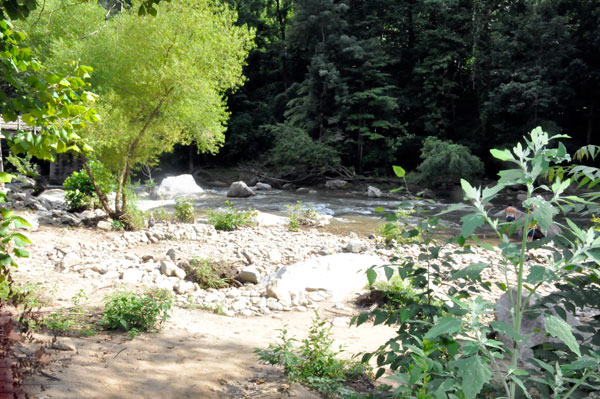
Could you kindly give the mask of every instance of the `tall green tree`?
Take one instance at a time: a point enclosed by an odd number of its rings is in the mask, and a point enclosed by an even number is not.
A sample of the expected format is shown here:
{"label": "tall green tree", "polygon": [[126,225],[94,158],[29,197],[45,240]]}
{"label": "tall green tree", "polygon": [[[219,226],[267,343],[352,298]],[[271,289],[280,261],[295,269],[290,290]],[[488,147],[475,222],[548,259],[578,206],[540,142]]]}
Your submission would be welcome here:
{"label": "tall green tree", "polygon": [[[39,46],[48,52],[48,63],[60,65],[66,60],[78,59],[97,70],[91,81],[101,96],[98,106],[104,117],[101,122],[87,128],[84,135],[95,149],[96,155],[118,176],[117,193],[114,209],[110,209],[107,201],[103,200],[104,207],[115,219],[122,216],[126,207],[125,187],[128,183],[132,172],[143,165],[152,165],[162,153],[171,151],[176,144],[195,144],[199,151],[214,153],[222,146],[228,113],[225,102],[225,91],[236,88],[243,83],[242,67],[252,43],[252,31],[243,26],[235,26],[236,13],[227,7],[210,1],[182,1],[159,4],[157,16],[139,16],[137,6],[123,10],[117,17],[108,19],[96,29],[89,30],[99,16],[108,12],[97,4],[81,4],[77,13],[62,7],[63,1],[52,1],[40,15],[31,16],[28,28],[34,32],[39,29],[38,36],[49,30],[53,33],[50,40],[39,41]],[[87,17],[91,24],[85,23]]]}

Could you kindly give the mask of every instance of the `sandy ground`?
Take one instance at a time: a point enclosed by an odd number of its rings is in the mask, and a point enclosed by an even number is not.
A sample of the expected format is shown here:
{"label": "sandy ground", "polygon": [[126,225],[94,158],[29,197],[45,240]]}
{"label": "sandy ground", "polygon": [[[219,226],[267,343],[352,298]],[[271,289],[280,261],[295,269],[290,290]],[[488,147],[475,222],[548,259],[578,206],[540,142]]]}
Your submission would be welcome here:
{"label": "sandy ground", "polygon": [[[143,334],[132,340],[126,333],[103,333],[90,337],[71,339],[77,351],[61,351],[45,349],[51,361],[43,370],[26,380],[26,392],[39,399],[116,398],[130,399],[149,398],[165,399],[174,398],[320,398],[316,394],[296,384],[290,386],[276,367],[259,364],[254,348],[265,348],[276,341],[281,329],[286,328],[291,336],[301,339],[306,337],[314,312],[285,312],[275,315],[248,318],[219,316],[206,311],[176,307],[161,332]],[[82,289],[90,299],[90,305],[99,306],[101,298],[114,287],[98,287],[98,283],[80,277],[77,273],[58,273],[38,259],[36,266],[24,260],[16,276],[17,281],[41,282],[54,308],[70,305],[70,298]],[[335,308],[333,303],[320,302],[319,313],[322,318],[332,322],[332,332],[337,345],[344,345],[344,356],[375,349],[394,334],[394,330],[384,326],[347,327],[343,324],[359,312],[348,301],[343,309]],[[32,251],[58,245],[91,240],[101,240],[118,233],[91,230],[42,227],[39,231],[29,234],[35,244]],[[41,339],[48,341],[53,337],[40,335]]]}

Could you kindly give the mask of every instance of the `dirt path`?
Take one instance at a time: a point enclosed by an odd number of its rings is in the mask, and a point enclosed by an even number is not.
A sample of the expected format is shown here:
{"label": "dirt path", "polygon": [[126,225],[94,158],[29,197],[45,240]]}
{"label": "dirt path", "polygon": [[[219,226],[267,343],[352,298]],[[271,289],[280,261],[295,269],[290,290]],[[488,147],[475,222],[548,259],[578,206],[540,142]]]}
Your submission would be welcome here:
{"label": "dirt path", "polygon": [[[53,380],[43,375],[35,375],[26,382],[26,390],[40,398],[125,398],[230,398],[256,397],[260,394],[265,398],[290,397],[290,392],[281,374],[272,367],[258,364],[254,348],[264,348],[277,341],[278,329],[287,328],[291,337],[304,338],[313,315],[309,313],[285,313],[279,318],[270,316],[249,318],[233,318],[220,316],[197,310],[176,309],[172,318],[161,332],[141,335],[132,340],[125,334],[102,334],[87,338],[73,338],[77,352],[50,351],[55,361],[44,372],[58,379]],[[375,349],[391,335],[390,329],[383,327],[346,327],[333,325],[332,330],[337,343],[346,345],[346,355],[362,351]],[[320,311],[323,318],[339,322],[352,315],[351,311],[327,310],[327,303]],[[291,390],[292,397],[305,398],[316,398],[320,397],[296,385]],[[270,379],[271,383],[261,387],[261,382]]]}
{"label": "dirt path", "polygon": [[[175,307],[171,317],[160,332],[142,334],[132,340],[126,333],[104,333],[84,338],[71,338],[77,351],[46,350],[50,360],[49,365],[25,381],[24,390],[37,399],[116,398],[130,399],[149,398],[258,398],[271,399],[289,397],[312,399],[320,397],[299,385],[290,386],[277,368],[259,364],[254,348],[265,348],[271,343],[277,342],[281,329],[286,328],[291,336],[304,339],[314,316],[313,312],[284,312],[256,317],[225,317],[201,310]],[[98,306],[102,297],[115,287],[105,287],[102,283],[75,273],[59,273],[39,259],[24,263],[17,274],[17,280],[43,283],[45,294],[51,298],[53,308],[70,305],[70,298],[82,289],[89,298],[92,305]],[[346,356],[375,349],[394,334],[394,330],[384,326],[347,327],[350,318],[359,312],[349,303],[319,302],[318,309],[320,316],[332,323],[332,332],[336,342],[335,347],[344,344]],[[110,238],[115,233],[101,233],[87,229],[76,230],[45,227],[30,235],[37,246],[32,251],[42,251],[54,246],[79,242],[90,242]],[[41,340],[51,341],[51,336],[39,336]]]}

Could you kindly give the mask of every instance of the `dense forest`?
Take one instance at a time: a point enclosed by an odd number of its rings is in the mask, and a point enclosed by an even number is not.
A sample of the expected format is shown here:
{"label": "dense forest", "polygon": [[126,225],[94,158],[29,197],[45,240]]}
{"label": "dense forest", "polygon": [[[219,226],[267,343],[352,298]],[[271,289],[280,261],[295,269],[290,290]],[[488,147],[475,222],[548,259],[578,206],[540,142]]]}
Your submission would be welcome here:
{"label": "dense forest", "polygon": [[484,169],[477,157],[485,164],[485,173],[492,176],[497,170],[488,149],[512,146],[532,128],[539,125],[552,134],[563,133],[572,136],[571,145],[598,144],[600,123],[600,2],[596,0],[291,0],[228,0],[239,13],[239,23],[256,29],[256,46],[250,53],[245,70],[246,81],[243,87],[229,95],[228,105],[231,113],[224,147],[216,158],[204,158],[207,162],[225,165],[252,165],[280,176],[322,173],[390,174],[392,164],[399,164],[412,171],[427,157],[447,153],[448,158],[436,164],[447,169],[450,157],[462,159],[455,167],[481,173]]}

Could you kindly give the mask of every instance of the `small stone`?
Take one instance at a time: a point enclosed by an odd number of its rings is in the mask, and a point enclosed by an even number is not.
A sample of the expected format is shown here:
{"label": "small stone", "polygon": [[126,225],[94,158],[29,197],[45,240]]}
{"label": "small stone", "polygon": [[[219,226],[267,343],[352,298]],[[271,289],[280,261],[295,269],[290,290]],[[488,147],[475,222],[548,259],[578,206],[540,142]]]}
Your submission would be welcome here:
{"label": "small stone", "polygon": [[70,338],[66,337],[59,337],[53,342],[52,347],[53,348],[58,350],[67,351],[75,351],[76,349],[75,345],[72,342]]}
{"label": "small stone", "polygon": [[112,223],[109,222],[104,220],[102,220],[98,222],[96,226],[98,230],[108,231],[112,230]]}
{"label": "small stone", "polygon": [[143,275],[143,273],[140,269],[131,268],[124,271],[121,277],[124,283],[132,284],[134,285],[139,284],[142,279]]}
{"label": "small stone", "polygon": [[257,268],[253,266],[249,266],[247,267],[241,271],[238,277],[240,281],[245,282],[249,282],[254,284],[258,283],[260,278],[260,274]]}

